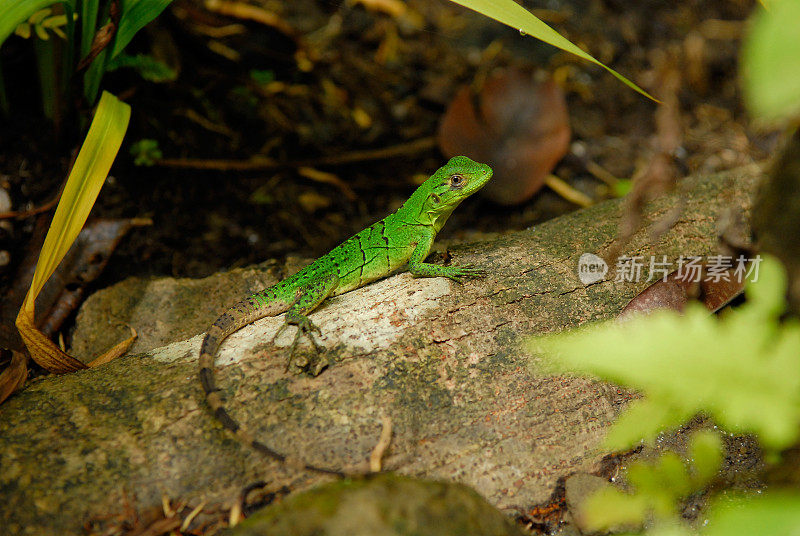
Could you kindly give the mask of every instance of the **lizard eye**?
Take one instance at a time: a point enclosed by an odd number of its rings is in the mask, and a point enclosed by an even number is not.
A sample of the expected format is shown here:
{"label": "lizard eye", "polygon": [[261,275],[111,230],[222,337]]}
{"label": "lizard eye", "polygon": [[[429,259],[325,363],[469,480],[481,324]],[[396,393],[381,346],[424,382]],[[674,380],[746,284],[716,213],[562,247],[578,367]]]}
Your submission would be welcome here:
{"label": "lizard eye", "polygon": [[450,177],[450,181],[451,187],[459,188],[463,185],[464,179],[462,175],[456,174]]}

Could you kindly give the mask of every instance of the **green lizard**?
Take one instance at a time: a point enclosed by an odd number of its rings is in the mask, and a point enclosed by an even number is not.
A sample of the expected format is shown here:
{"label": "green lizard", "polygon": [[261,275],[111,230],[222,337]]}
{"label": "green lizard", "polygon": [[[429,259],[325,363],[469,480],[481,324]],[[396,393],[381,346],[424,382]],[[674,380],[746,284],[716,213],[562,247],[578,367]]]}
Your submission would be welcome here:
{"label": "green lizard", "polygon": [[[207,402],[222,425],[236,435],[242,442],[275,459],[285,461],[287,457],[254,438],[232,418],[224,406],[215,381],[214,358],[222,342],[229,335],[260,318],[286,313],[284,323],[278,333],[291,324],[298,327],[290,351],[290,359],[302,333],[320,350],[312,335],[321,332],[306,315],[316,309],[326,298],[344,293],[390,275],[405,266],[412,275],[424,277],[444,276],[459,282],[465,277],[482,275],[483,271],[472,266],[442,266],[424,262],[430,251],[435,237],[456,207],[465,199],[483,187],[492,176],[491,168],[460,155],[451,159],[420,186],[397,211],[351,237],[294,275],[239,302],[224,313],[211,325],[201,344],[199,360],[199,375]],[[335,474],[343,473],[300,463],[306,469]]]}

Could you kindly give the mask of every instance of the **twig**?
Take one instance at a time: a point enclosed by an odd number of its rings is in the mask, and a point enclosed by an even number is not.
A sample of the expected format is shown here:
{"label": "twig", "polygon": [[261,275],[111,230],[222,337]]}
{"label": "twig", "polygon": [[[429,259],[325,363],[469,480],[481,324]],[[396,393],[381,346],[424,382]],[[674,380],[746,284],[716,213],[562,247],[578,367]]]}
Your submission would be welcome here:
{"label": "twig", "polygon": [[351,201],[357,199],[357,196],[350,186],[335,174],[321,171],[310,167],[301,167],[297,169],[298,174],[313,181],[333,185],[340,189],[341,192]]}
{"label": "twig", "polygon": [[560,196],[568,201],[583,207],[591,206],[593,203],[592,199],[583,193],[577,190],[555,175],[550,174],[545,177],[544,182],[548,187]]}
{"label": "twig", "polygon": [[615,187],[619,184],[620,180],[607,170],[598,164],[588,159],[585,163],[585,169],[596,178],[600,180],[611,187]]}
{"label": "twig", "polygon": [[12,211],[0,213],[0,219],[25,218],[47,211],[54,207],[58,202],[60,198],[60,191],[59,194],[51,200],[39,207],[23,211]]}
{"label": "twig", "polygon": [[197,507],[192,510],[184,520],[180,527],[179,531],[184,532],[187,530],[191,523],[194,519],[202,510],[206,506],[206,502],[204,499]]}
{"label": "twig", "polygon": [[338,155],[317,158],[311,160],[289,161],[282,162],[269,157],[259,156],[246,160],[187,159],[158,159],[155,164],[166,167],[198,169],[225,171],[245,171],[266,170],[284,167],[288,168],[313,167],[324,165],[337,165],[358,162],[384,159],[411,154],[430,149],[436,146],[436,140],[432,137],[427,137],[410,142],[388,147],[376,149],[355,151]]}
{"label": "twig", "polygon": [[382,427],[381,434],[377,443],[373,449],[370,456],[369,465],[370,471],[374,473],[380,472],[382,468],[382,459],[391,442],[392,434],[392,422],[389,417],[383,416],[382,421]]}

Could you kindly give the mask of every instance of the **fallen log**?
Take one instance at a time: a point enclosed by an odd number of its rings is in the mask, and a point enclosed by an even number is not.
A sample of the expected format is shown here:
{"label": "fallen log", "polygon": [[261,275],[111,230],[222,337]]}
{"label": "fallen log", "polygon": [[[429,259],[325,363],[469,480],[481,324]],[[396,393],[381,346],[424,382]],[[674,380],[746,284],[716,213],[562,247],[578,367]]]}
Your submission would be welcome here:
{"label": "fallen log", "polygon": [[[538,357],[526,354],[520,344],[526,335],[564,329],[615,315],[648,283],[607,280],[585,285],[578,278],[578,258],[586,252],[602,256],[614,238],[623,206],[618,199],[564,216],[531,229],[449,248],[453,263],[470,263],[489,268],[489,277],[457,285],[444,278],[415,279],[403,273],[325,302],[311,317],[321,328],[330,366],[316,377],[285,372],[285,356],[292,332],[270,344],[282,318],[265,319],[236,333],[224,345],[218,362],[220,386],[234,416],[269,446],[322,467],[343,468],[366,460],[379,437],[383,416],[391,418],[394,434],[385,466],[406,475],[451,480],[470,485],[497,507],[522,510],[549,498],[559,478],[577,471],[591,472],[606,453],[597,449],[606,428],[631,395],[603,382],[531,374],[527,364]],[[196,359],[202,331],[231,302],[278,279],[283,273],[275,262],[256,268],[229,272],[198,281],[133,279],[97,293],[83,305],[72,349],[90,356],[133,325],[142,336],[133,353],[99,368],[34,380],[0,407],[0,524],[12,534],[81,534],[83,524],[108,516],[122,517],[159,506],[163,496],[223,509],[232,506],[244,486],[262,479],[275,489],[302,490],[331,477],[306,472],[261,457],[229,436],[207,411],[196,375]],[[760,170],[753,166],[716,175],[690,178],[682,182],[681,193],[663,197],[646,209],[650,223],[670,213],[683,195],[683,213],[672,229],[652,245],[646,232],[637,233],[623,252],[627,255],[659,256],[704,255],[716,252],[717,218],[730,209],[748,212]]]}

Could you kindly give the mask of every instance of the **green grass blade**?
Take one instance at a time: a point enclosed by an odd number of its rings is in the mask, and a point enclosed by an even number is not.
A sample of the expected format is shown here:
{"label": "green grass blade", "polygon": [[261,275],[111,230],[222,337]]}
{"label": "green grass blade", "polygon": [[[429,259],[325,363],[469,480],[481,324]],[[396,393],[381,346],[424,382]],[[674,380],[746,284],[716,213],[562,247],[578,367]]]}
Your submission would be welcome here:
{"label": "green grass blade", "polygon": [[56,117],[59,99],[58,83],[56,74],[55,55],[54,51],[55,43],[55,39],[50,39],[46,41],[39,39],[34,39],[34,46],[36,54],[36,61],[39,78],[42,106],[42,110],[46,118],[52,120]]}
{"label": "green grass blade", "polygon": [[111,56],[113,58],[123,50],[138,31],[158,16],[170,4],[172,0],[129,0],[123,3],[123,11],[114,44]]}
{"label": "green grass blade", "polygon": [[84,78],[84,95],[89,103],[95,102],[104,75],[106,71],[106,65],[108,54],[108,49],[103,49],[94,59],[87,69]]}
{"label": "green grass blade", "polygon": [[33,301],[47,280],[61,261],[80,231],[106,178],[118,151],[127,128],[130,116],[130,106],[105,91],[100,99],[93,121],[73,167],[69,175],[38,260],[36,269],[26,301],[26,306],[33,307]]}
{"label": "green grass blade", "polygon": [[656,99],[625,77],[596,59],[572,43],[513,0],[450,0],[518,30],[522,33],[532,36],[560,49],[593,63],[605,69],[626,85],[646,97],[657,102]]}
{"label": "green grass blade", "polygon": [[97,22],[99,7],[99,0],[81,0],[81,34],[80,57],[81,59],[87,56],[91,48],[92,41],[97,28]]}
{"label": "green grass blade", "polygon": [[61,97],[60,105],[62,106],[62,114],[66,102],[70,101],[71,85],[76,53],[75,32],[76,27],[75,18],[74,5],[64,2],[63,6],[66,19],[65,31],[66,35],[66,39],[61,49],[60,60],[61,58],[61,68],[59,80],[60,84],[59,89]]}
{"label": "green grass blade", "polygon": [[[105,48],[95,57],[87,68],[83,76],[83,90],[85,99],[90,103],[94,103],[97,99],[101,83],[105,73],[110,45]],[[101,9],[94,14],[93,18],[95,22],[92,28],[87,28],[89,42],[87,52],[81,55],[81,61],[87,55],[91,46],[97,27],[102,27],[109,23],[110,19],[109,11],[110,5],[107,1]]]}

